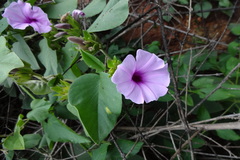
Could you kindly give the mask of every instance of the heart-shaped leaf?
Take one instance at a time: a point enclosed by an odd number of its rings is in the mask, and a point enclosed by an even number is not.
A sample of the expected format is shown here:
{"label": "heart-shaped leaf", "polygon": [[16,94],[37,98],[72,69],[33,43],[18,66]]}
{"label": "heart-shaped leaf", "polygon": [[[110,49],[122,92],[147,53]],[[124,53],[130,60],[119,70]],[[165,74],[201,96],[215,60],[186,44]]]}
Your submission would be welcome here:
{"label": "heart-shaped leaf", "polygon": [[83,125],[85,129],[86,134],[87,134],[97,143],[104,139],[108,135],[115,125],[117,118],[121,111],[122,103],[121,98],[121,94],[117,92],[116,87],[111,81],[107,73],[100,73],[100,75],[94,74],[88,74],[81,76],[74,81],[70,88],[69,93],[69,101],[72,106],[75,106],[75,110],[71,109],[73,111],[78,111],[79,116],[78,116]]}
{"label": "heart-shaped leaf", "polygon": [[0,44],[2,44],[2,47],[0,49],[0,69],[0,84],[7,78],[10,71],[15,68],[19,68],[24,66],[24,65],[20,59],[15,53],[10,51],[5,45],[6,44],[6,40],[5,38],[1,36],[0,39]]}
{"label": "heart-shaped leaf", "polygon": [[127,18],[129,13],[128,4],[128,0],[110,0],[102,12],[90,27],[89,26],[88,32],[97,32],[112,29],[122,24]]}

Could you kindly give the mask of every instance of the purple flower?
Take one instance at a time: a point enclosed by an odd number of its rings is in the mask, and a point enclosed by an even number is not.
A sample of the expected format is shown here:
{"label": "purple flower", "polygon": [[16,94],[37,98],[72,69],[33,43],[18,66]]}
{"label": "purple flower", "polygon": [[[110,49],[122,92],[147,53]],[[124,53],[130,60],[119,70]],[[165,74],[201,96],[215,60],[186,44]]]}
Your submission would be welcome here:
{"label": "purple flower", "polygon": [[79,21],[80,17],[84,17],[85,15],[85,13],[80,10],[77,9],[73,10],[72,15],[72,17],[77,21]]}
{"label": "purple flower", "polygon": [[28,3],[26,3],[20,0],[16,1],[18,2],[12,2],[5,10],[2,16],[6,18],[7,18],[9,24],[15,29],[20,29],[22,30],[29,26],[33,27],[33,29],[39,33],[46,33],[50,31],[51,29],[51,24],[47,16],[47,14],[42,11],[42,9],[36,6],[32,6]]}
{"label": "purple flower", "polygon": [[169,84],[170,82],[170,78],[168,70],[168,65],[164,63],[164,61],[156,56],[156,55],[140,49],[137,51],[136,60],[132,55],[128,55],[120,65],[118,65],[117,69],[112,77],[112,82],[116,84],[117,90],[124,95],[126,99],[129,99],[138,104],[143,104],[145,100],[146,103],[156,100],[160,97],[165,95],[167,93]]}

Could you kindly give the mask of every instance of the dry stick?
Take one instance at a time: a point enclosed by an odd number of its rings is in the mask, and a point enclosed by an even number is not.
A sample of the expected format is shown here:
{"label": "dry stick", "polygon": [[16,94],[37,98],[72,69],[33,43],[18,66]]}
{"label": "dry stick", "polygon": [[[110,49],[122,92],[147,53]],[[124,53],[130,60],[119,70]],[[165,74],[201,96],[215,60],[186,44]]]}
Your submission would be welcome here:
{"label": "dry stick", "polygon": [[[167,43],[165,35],[165,30],[163,26],[163,22],[162,13],[160,6],[159,6],[157,10],[158,12],[158,16],[160,20],[160,27],[162,34],[163,45],[164,47],[167,60],[169,69],[170,71],[170,73],[172,80],[174,88],[176,100],[176,104],[178,108],[179,113],[179,117],[181,118],[183,124],[187,125],[182,109],[181,103],[180,96],[178,88],[178,85],[176,81],[172,65],[172,63],[169,53],[167,45]],[[156,0],[155,0],[156,4],[160,3]]]}
{"label": "dry stick", "polygon": [[[227,27],[228,26],[226,26],[223,33],[221,35],[218,41],[213,40],[209,40],[209,42],[214,42],[215,41],[216,42],[212,49],[208,55],[205,59],[200,65],[200,66],[196,72],[195,71],[194,77],[196,77],[197,73],[203,64],[207,59],[210,54],[213,50],[220,42],[219,42],[223,36],[226,31]],[[231,16],[228,21],[228,25],[229,24],[232,16]],[[236,1],[234,5],[235,7],[238,1]],[[181,93],[186,89],[184,88]],[[178,120],[176,123],[175,121],[175,124],[179,122]],[[184,34],[188,34],[190,33],[186,33]],[[206,46],[207,47],[210,43]],[[203,38],[205,38],[204,36]]]}
{"label": "dry stick", "polygon": [[141,149],[142,151],[142,153],[144,160],[147,160],[145,153],[143,149]]}
{"label": "dry stick", "polygon": [[230,150],[223,146],[222,145],[211,138],[205,135],[200,133],[199,135],[205,138],[206,138],[211,141],[217,145],[222,148],[229,153],[229,154],[232,158],[232,154],[236,159],[237,156],[230,151]]}
{"label": "dry stick", "polygon": [[[179,116],[184,126],[188,136],[189,139],[190,137],[190,130],[188,126],[188,123],[185,116],[184,117],[184,112],[182,107],[181,104],[180,93],[178,89],[178,85],[176,80],[175,77],[173,69],[172,62],[170,57],[169,52],[165,35],[164,23],[163,22],[162,11],[160,6],[158,6],[157,11],[160,22],[160,27],[162,35],[163,44],[165,51],[168,64],[168,65],[174,88],[175,95],[177,108]],[[191,141],[187,141],[189,142],[190,150],[193,151],[192,145]],[[155,1],[157,5],[161,3],[157,0],[155,0]],[[191,153],[191,158],[194,159],[193,153],[192,155]]]}
{"label": "dry stick", "polygon": [[192,139],[198,135],[202,130],[199,130],[193,134],[190,138],[191,139],[189,139],[182,144],[181,146],[174,154],[171,158],[171,160],[172,160],[180,153],[182,148],[183,148],[188,144],[190,143]]}
{"label": "dry stick", "polygon": [[[192,11],[190,12],[193,13],[201,13],[208,12],[221,11],[234,10],[240,8],[240,6],[234,6],[234,7],[220,8],[214,8],[206,10]],[[189,14],[189,12],[185,11],[181,12],[178,13],[182,14]],[[173,15],[177,13],[172,13]]]}
{"label": "dry stick", "polygon": [[[143,142],[147,145],[149,146],[149,147],[157,157],[157,158],[161,159],[161,157],[159,157],[156,153],[156,152],[153,148],[152,149],[150,145],[146,140],[142,134],[142,133],[139,129],[139,127],[135,126],[134,122],[133,121],[130,116],[129,111],[128,113],[128,108],[126,108],[126,114],[123,116],[127,115],[125,116],[128,116],[129,119],[133,126],[134,126],[135,130],[136,131],[140,134],[137,135],[141,135],[138,137],[141,137]],[[167,160],[167,158],[163,155],[160,153],[158,154],[160,155],[165,159]]]}
{"label": "dry stick", "polygon": [[[214,130],[218,130],[235,129],[240,130],[240,122],[238,121],[236,122],[228,122],[224,123],[208,124],[200,124],[192,123],[188,124],[190,129],[193,130],[198,130],[202,129],[206,131]],[[172,131],[181,130],[185,130],[184,126],[182,125],[177,125],[173,126],[161,126],[155,127],[155,129],[154,130],[150,130],[150,127],[138,127],[139,131],[147,131],[144,133],[142,133],[143,136],[148,137],[153,136],[149,134],[151,134],[155,135],[161,132],[166,131]],[[136,130],[136,128],[130,127],[119,127],[115,130],[124,131],[131,131],[135,132]],[[131,137],[131,139],[139,138],[140,137],[136,135],[136,136]],[[239,120],[240,118],[240,117],[238,118]]]}
{"label": "dry stick", "polygon": [[[174,139],[170,130],[168,130],[170,137],[170,138],[172,142],[173,147],[175,151],[176,153],[177,151],[177,147],[176,147]],[[180,155],[178,153],[177,156],[178,160],[180,160]]]}
{"label": "dry stick", "polygon": [[110,38],[106,40],[106,42],[110,42],[111,43],[127,32],[128,30],[133,28],[132,26],[144,17],[157,8],[158,7],[154,7],[150,9],[145,13],[143,15],[137,16],[137,18],[132,22],[128,25],[124,27]]}
{"label": "dry stick", "polygon": [[132,46],[133,47],[135,47],[140,40],[142,40],[142,39],[151,29],[155,27],[155,25],[153,23],[152,26],[147,29],[142,35],[141,33],[141,37],[137,40],[136,41]]}
{"label": "dry stick", "polygon": [[[207,58],[206,56],[204,60],[200,65],[200,66],[196,72],[195,73],[193,77],[196,77],[197,74],[204,62],[206,61],[210,54],[213,50],[220,42],[220,41],[227,29],[227,26],[226,26],[219,39],[218,40],[218,41],[213,40],[209,40],[209,42],[214,42],[215,41],[216,42],[214,46],[212,48],[210,52],[207,56]],[[231,19],[233,15],[232,14],[229,18],[227,25],[228,24],[229,24]],[[238,0],[237,0],[234,5],[235,7],[238,2]],[[184,92],[185,88],[184,88],[181,93]],[[178,120],[176,123],[175,121],[175,124],[179,122]],[[202,103],[204,102],[203,100]]]}
{"label": "dry stick", "polygon": [[88,149],[77,155],[70,157],[61,159],[57,159],[53,158],[53,160],[72,160],[74,158],[78,158],[84,154],[90,151],[95,148],[96,145],[97,147],[97,144],[92,145],[89,149]]}
{"label": "dry stick", "polygon": [[117,149],[120,154],[120,155],[123,160],[127,160],[126,157],[125,153],[123,153],[123,152],[117,143],[115,139],[115,138],[111,132],[110,135]]}
{"label": "dry stick", "polygon": [[202,99],[198,104],[193,107],[195,108],[192,108],[192,111],[191,109],[187,115],[189,115],[197,108],[205,101],[213,94],[219,89],[220,89],[223,84],[227,81],[234,71],[235,71],[240,67],[240,63],[237,63],[239,64],[235,66],[228,74],[218,85],[215,89],[210,92],[207,96],[204,96],[206,97]]}
{"label": "dry stick", "polygon": [[130,149],[126,155],[127,158],[129,154],[132,153],[133,150],[137,144],[138,143],[138,139],[137,139],[134,144]]}
{"label": "dry stick", "polygon": [[[205,153],[201,152],[194,151],[194,154],[203,155],[207,156],[214,157],[215,160],[217,158],[215,157],[221,158],[225,158],[236,159],[240,159],[240,157],[235,157],[223,155],[219,155],[218,153],[218,155],[204,152]],[[153,148],[154,147],[162,148],[170,150],[175,150],[173,148],[159,145],[152,144]],[[184,152],[191,152],[185,149],[181,150]],[[223,146],[227,148],[229,146]],[[217,147],[219,147],[218,145]],[[200,134],[201,136],[201,133]]]}

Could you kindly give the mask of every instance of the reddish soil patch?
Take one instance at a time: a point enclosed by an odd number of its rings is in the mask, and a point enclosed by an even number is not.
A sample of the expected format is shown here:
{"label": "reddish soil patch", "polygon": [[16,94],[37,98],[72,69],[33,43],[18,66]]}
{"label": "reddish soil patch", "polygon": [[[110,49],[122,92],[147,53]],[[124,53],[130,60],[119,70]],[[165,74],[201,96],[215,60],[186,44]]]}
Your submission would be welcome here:
{"label": "reddish soil patch", "polygon": [[[228,43],[232,41],[237,38],[231,34],[228,28],[229,23],[235,23],[239,20],[237,16],[240,10],[236,8],[233,17],[229,17],[220,11],[211,11],[210,15],[205,19],[200,17],[193,13],[191,17],[189,17],[188,10],[183,7],[178,7],[174,6],[177,14],[174,14],[172,19],[168,22],[164,21],[165,29],[165,35],[168,42],[169,49],[172,53],[172,51],[178,51],[182,49],[187,49],[191,47],[197,47],[195,46],[210,44],[208,42],[217,43],[215,50],[221,50],[226,49]],[[151,43],[153,41],[162,41],[161,31],[159,18],[157,15],[157,9],[153,10],[149,13],[145,14],[155,6],[155,5],[149,2],[144,2],[136,4],[132,3],[129,19],[126,21],[126,25],[128,25],[136,20],[139,16],[147,14],[139,20],[135,22],[136,27],[133,25],[123,36],[126,42],[130,42],[132,40],[137,40],[141,41],[143,45]],[[163,4],[162,9],[164,12],[164,8],[167,8],[166,4]]]}

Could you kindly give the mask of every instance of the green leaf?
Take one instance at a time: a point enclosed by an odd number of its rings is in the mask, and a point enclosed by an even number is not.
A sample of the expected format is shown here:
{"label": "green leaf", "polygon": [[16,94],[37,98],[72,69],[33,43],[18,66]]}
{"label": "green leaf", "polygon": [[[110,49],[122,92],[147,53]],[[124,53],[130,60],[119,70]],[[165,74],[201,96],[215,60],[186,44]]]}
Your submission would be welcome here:
{"label": "green leaf", "polygon": [[201,106],[198,110],[197,114],[198,118],[199,121],[204,120],[210,119],[211,118],[209,113],[207,109],[206,110],[205,106]]}
{"label": "green leaf", "polygon": [[232,3],[228,0],[220,0],[219,2],[219,6],[224,7],[229,7],[231,4]]}
{"label": "green leaf", "polygon": [[179,3],[185,5],[186,5],[190,2],[187,0],[178,0]]}
{"label": "green leaf", "polygon": [[240,137],[235,131],[231,130],[227,130],[229,129],[225,130],[216,130],[218,136],[223,139],[232,141],[236,141],[240,140]]}
{"label": "green leaf", "polygon": [[236,23],[231,23],[229,26],[230,31],[235,35],[239,36],[240,34],[240,24]]}
{"label": "green leaf", "polygon": [[112,29],[122,24],[127,18],[129,13],[128,4],[128,0],[110,0],[102,12],[90,27],[89,26],[88,32],[96,32],[103,31],[107,30]]}
{"label": "green leaf", "polygon": [[15,37],[18,41],[13,44],[13,48],[12,49],[18,56],[20,58],[30,64],[32,69],[35,70],[41,69],[40,68],[36,59],[34,55],[28,45],[22,37],[23,36],[18,35],[14,35],[14,39]]}
{"label": "green leaf", "polygon": [[240,94],[239,93],[240,89],[240,85],[228,84],[223,84],[222,87],[224,89],[228,92],[228,95],[229,93],[231,97],[236,98],[240,98]]}
{"label": "green leaf", "polygon": [[85,129],[86,134],[87,134],[97,143],[105,138],[110,132],[113,128],[116,123],[117,118],[121,112],[122,103],[121,98],[121,94],[117,92],[116,87],[111,81],[107,73],[100,73],[100,75],[94,74],[88,74],[81,76],[74,81],[70,88],[69,93],[69,101],[72,106],[75,106],[78,111],[79,117]]}
{"label": "green leaf", "polygon": [[[212,94],[208,99],[210,101],[218,101],[227,99],[231,97],[231,95],[227,90],[223,89],[219,88],[221,89],[219,89]],[[202,98],[203,98],[214,90],[216,87],[214,86],[215,87],[204,88],[200,89],[200,93],[201,92],[205,94],[199,97]]]}
{"label": "green leaf", "polygon": [[73,65],[70,69],[68,68],[75,62],[79,56],[79,54],[77,50],[75,48],[75,44],[74,44],[70,42],[66,43],[65,47],[62,48],[62,58],[61,63],[60,61],[63,71],[67,71],[65,70],[69,69],[64,75],[65,80],[66,79],[70,79],[73,80],[77,78],[77,77],[81,75],[81,72],[77,65],[78,64]]}
{"label": "green leaf", "polygon": [[24,140],[21,134],[20,133],[20,132],[23,128],[25,123],[22,119],[23,117],[24,116],[20,114],[18,118],[17,122],[15,126],[13,135],[8,136],[6,139],[2,139],[3,144],[3,148],[5,148],[9,150],[24,150],[25,148]]}
{"label": "green leaf", "polygon": [[216,113],[224,110],[224,107],[218,102],[210,101],[206,101],[201,105],[203,106],[207,109],[210,114],[212,113]]}
{"label": "green leaf", "polygon": [[30,105],[32,109],[32,111],[28,112],[27,117],[28,118],[31,120],[33,120],[39,122],[39,123],[43,121],[49,116],[49,112],[48,111],[52,104],[48,101],[46,101],[42,99],[36,99],[32,101]]}
{"label": "green leaf", "polygon": [[6,18],[2,18],[0,21],[0,34],[8,27],[8,23]]}
{"label": "green leaf", "polygon": [[[80,120],[81,120],[79,116],[78,109],[74,106],[69,103],[67,105],[68,112],[69,111]],[[83,125],[83,127],[84,127],[84,126]]]}
{"label": "green leaf", "polygon": [[21,83],[30,90],[36,95],[45,95],[52,92],[48,85],[47,86],[47,82],[40,80],[28,80],[28,81]]}
{"label": "green leaf", "polygon": [[49,117],[46,124],[46,122],[43,123],[43,127],[44,131],[47,135],[49,139],[55,142],[64,142],[81,143],[89,143],[90,141],[86,138],[80,135],[75,132],[70,128],[67,126],[54,116],[53,115],[49,115]]}
{"label": "green leaf", "polygon": [[83,145],[76,144],[72,144],[74,153],[76,155],[82,155],[78,157],[80,158],[77,158],[77,160],[92,160],[92,158],[89,154],[89,152],[86,152],[86,147],[85,149]]}
{"label": "green leaf", "polygon": [[58,73],[58,65],[56,51],[55,51],[50,48],[49,47],[47,41],[47,39],[43,38],[45,39],[41,40],[39,44],[40,46],[41,51],[39,55],[38,56],[39,59],[44,66],[45,66],[46,70],[44,74],[44,76],[55,75],[59,74]]}
{"label": "green leaf", "polygon": [[[194,10],[195,11],[201,11],[208,10],[212,9],[212,4],[208,1],[202,1],[204,2],[200,2],[196,4],[195,3]],[[197,15],[201,17],[206,18],[209,16],[210,12],[203,12],[201,13],[197,13]]]}
{"label": "green leaf", "polygon": [[3,152],[5,155],[6,160],[12,160],[14,155],[14,151],[12,150],[7,151],[9,152]]}
{"label": "green leaf", "polygon": [[82,11],[86,14],[86,17],[91,17],[98,14],[103,10],[106,5],[106,0],[92,0],[94,1],[90,1],[92,2],[86,6]]}
{"label": "green leaf", "polygon": [[194,81],[193,81],[192,85],[197,88],[204,88],[213,87],[211,86],[216,85],[220,83],[222,79],[218,77],[203,77],[198,79]]}
{"label": "green leaf", "polygon": [[233,56],[234,56],[240,52],[239,47],[240,47],[240,43],[236,41],[232,41],[232,42],[228,44],[228,53],[232,55]]}
{"label": "green leaf", "polygon": [[24,144],[24,140],[21,134],[19,133],[15,133],[11,136],[6,137],[8,138],[2,140],[3,144],[3,148],[5,148],[9,150],[24,150],[25,148]]}
{"label": "green leaf", "polygon": [[91,68],[96,69],[96,72],[103,72],[105,69],[105,67],[103,63],[97,58],[93,55],[84,51],[85,50],[81,50],[82,57],[85,63]]}
{"label": "green leaf", "polygon": [[44,10],[48,15],[48,17],[54,19],[58,19],[63,15],[68,12],[72,12],[73,10],[77,8],[77,2],[79,1],[75,0],[55,0],[55,4],[50,5],[52,4],[50,4],[46,6],[48,7],[44,8]]}
{"label": "green leaf", "polygon": [[0,38],[0,44],[3,46],[0,49],[0,69],[0,85],[8,76],[9,72],[15,68],[19,68],[24,66],[24,65],[20,59],[15,53],[10,51],[5,45],[6,45],[6,40],[2,35]]}
{"label": "green leaf", "polygon": [[[184,95],[183,97],[182,95],[181,100],[189,106],[194,106],[194,103],[192,98],[191,95],[187,95],[187,100]],[[161,100],[161,99],[160,98],[160,100]]]}
{"label": "green leaf", "polygon": [[25,148],[32,148],[38,145],[41,139],[41,136],[38,134],[25,134],[23,137],[25,145]]}
{"label": "green leaf", "polygon": [[43,134],[42,137],[42,138],[39,144],[38,148],[42,148],[46,146],[50,147],[48,148],[51,149],[53,148],[53,144],[54,144],[47,136],[47,134]]}
{"label": "green leaf", "polygon": [[206,143],[202,138],[196,137],[192,139],[193,148],[195,149],[200,148],[206,144]]}
{"label": "green leaf", "polygon": [[149,51],[149,52],[157,54],[158,53],[161,51],[160,48],[160,42],[158,41],[153,41],[151,44],[147,45],[147,51]]}
{"label": "green leaf", "polygon": [[92,156],[92,160],[106,160],[107,151],[109,144],[105,143],[104,144],[100,144],[102,145],[98,148],[94,150],[93,149]]}
{"label": "green leaf", "polygon": [[27,0],[26,2],[31,4],[33,6],[37,0]]}
{"label": "green leaf", "polygon": [[[136,142],[138,143],[128,140],[119,139],[116,141],[118,145],[122,151],[123,153],[127,154],[128,154],[128,157],[126,158],[128,158],[138,153],[141,148],[142,148],[143,142]],[[108,156],[112,158],[109,159],[121,159],[121,156],[118,150],[115,146],[111,146],[109,147]],[[130,150],[131,152],[129,154],[128,153]]]}
{"label": "green leaf", "polygon": [[[231,57],[227,60],[226,65],[226,73],[224,74],[228,74],[232,69],[238,65],[239,62],[240,64],[240,59],[233,57]],[[240,75],[239,70],[235,71],[231,76],[231,77],[235,77],[239,75]]]}
{"label": "green leaf", "polygon": [[163,11],[164,16],[163,17],[164,20],[168,22],[172,19],[172,14],[176,13],[175,12],[175,10],[171,5],[169,8]]}

